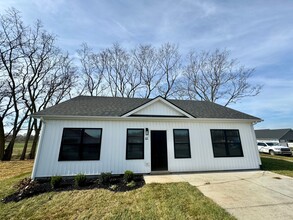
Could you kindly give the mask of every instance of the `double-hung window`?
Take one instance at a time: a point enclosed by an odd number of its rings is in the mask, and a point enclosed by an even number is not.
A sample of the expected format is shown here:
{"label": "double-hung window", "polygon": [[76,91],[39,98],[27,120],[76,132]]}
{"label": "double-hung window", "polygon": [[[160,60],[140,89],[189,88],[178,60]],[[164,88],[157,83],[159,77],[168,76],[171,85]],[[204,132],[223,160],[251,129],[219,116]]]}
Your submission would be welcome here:
{"label": "double-hung window", "polygon": [[126,159],[144,159],[144,129],[127,129],[127,140],[126,155]]}
{"label": "double-hung window", "polygon": [[214,157],[243,157],[243,154],[239,130],[225,130],[213,129],[211,130],[211,134],[213,149]]}
{"label": "double-hung window", "polygon": [[188,129],[174,129],[173,132],[174,140],[174,144],[175,158],[191,158],[190,146],[189,131]]}
{"label": "double-hung window", "polygon": [[69,161],[90,160],[100,160],[101,141],[102,133],[102,128],[64,128],[62,138],[59,156],[59,161]]}

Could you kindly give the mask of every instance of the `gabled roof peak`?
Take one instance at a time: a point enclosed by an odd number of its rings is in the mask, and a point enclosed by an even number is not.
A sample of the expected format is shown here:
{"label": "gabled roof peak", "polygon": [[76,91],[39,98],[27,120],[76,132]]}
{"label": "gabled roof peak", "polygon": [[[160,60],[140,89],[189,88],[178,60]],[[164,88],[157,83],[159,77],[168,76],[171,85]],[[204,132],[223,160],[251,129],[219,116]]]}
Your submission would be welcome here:
{"label": "gabled roof peak", "polygon": [[[172,103],[166,99],[160,96],[155,97],[157,98],[152,99],[138,107],[133,109],[130,111],[122,115],[122,117],[134,116],[140,113],[140,114],[146,112],[142,110],[145,110],[151,106],[157,105],[155,104],[159,102],[163,103],[163,107],[162,105],[161,108],[165,108],[163,109],[168,111],[168,113],[165,113],[167,117],[168,116],[173,116],[173,117],[177,116],[181,116],[189,118],[193,118],[195,117],[191,115],[187,112],[186,112],[179,107]],[[156,113],[155,111],[153,114],[153,116],[162,116],[165,114],[161,112]],[[146,114],[150,115],[149,113]]]}

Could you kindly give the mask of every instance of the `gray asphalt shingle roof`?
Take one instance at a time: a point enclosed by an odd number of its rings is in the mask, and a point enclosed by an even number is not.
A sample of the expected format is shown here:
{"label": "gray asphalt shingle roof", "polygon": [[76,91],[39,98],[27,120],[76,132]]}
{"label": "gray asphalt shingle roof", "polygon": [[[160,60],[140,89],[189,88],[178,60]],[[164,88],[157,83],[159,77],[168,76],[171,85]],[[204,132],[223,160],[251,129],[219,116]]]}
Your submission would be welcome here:
{"label": "gray asphalt shingle roof", "polygon": [[288,129],[290,128],[286,129],[265,129],[255,130],[256,138],[261,139],[270,139],[287,140],[293,140],[293,133],[292,129]]}
{"label": "gray asphalt shingle roof", "polygon": [[[153,99],[139,98],[106,97],[86,96],[79,96],[54,106],[48,108],[36,113],[32,115],[33,117],[50,116],[121,116],[152,100]],[[191,115],[196,118],[208,118],[231,119],[250,119],[259,121],[260,119],[256,117],[207,101],[176,100],[168,100],[169,102]]]}

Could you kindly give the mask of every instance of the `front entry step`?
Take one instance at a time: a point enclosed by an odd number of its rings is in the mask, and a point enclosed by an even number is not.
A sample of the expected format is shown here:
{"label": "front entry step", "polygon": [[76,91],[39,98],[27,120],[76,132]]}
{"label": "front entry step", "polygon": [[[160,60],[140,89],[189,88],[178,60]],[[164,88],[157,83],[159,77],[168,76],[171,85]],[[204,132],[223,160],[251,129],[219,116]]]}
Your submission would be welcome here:
{"label": "front entry step", "polygon": [[168,171],[151,171],[150,174],[153,175],[159,175],[166,174],[170,174],[170,172]]}

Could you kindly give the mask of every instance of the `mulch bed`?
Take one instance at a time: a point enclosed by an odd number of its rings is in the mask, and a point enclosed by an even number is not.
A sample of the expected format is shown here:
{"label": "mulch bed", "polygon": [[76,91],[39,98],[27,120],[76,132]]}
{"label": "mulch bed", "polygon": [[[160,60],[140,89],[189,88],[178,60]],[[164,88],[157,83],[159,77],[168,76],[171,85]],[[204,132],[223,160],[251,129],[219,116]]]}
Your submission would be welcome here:
{"label": "mulch bed", "polygon": [[123,178],[123,175],[119,176],[115,176],[111,177],[110,182],[102,184],[97,178],[88,178],[84,186],[80,187],[76,187],[74,184],[74,179],[63,179],[59,187],[55,189],[53,189],[50,183],[50,180],[33,180],[29,178],[26,178],[22,180],[15,186],[16,192],[0,200],[4,203],[13,202],[17,202],[26,198],[29,198],[43,193],[50,192],[55,192],[77,190],[100,189],[107,189],[114,192],[124,192],[129,191],[140,188],[140,187],[144,186],[145,182],[142,175],[135,175],[133,181],[136,183],[133,185],[127,185]]}

